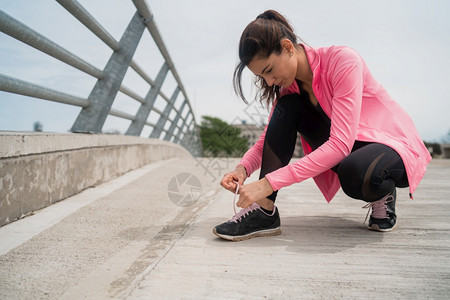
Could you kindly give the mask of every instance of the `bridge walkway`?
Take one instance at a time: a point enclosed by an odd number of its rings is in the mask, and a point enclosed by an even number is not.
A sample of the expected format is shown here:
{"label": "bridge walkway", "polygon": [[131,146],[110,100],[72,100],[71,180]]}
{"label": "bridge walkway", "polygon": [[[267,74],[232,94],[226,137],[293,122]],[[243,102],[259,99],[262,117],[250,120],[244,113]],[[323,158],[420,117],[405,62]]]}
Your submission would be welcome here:
{"label": "bridge walkway", "polygon": [[[223,241],[211,234],[212,227],[233,215],[232,194],[218,187],[219,176],[214,177],[203,168],[212,161],[191,159],[172,159],[151,164],[91,189],[37,212],[33,215],[0,228],[0,299],[95,299],[202,298],[251,299],[270,298],[446,298],[450,293],[449,281],[450,277],[450,160],[433,160],[425,177],[414,196],[416,200],[409,200],[407,189],[399,189],[398,205],[399,227],[395,232],[385,234],[366,230],[363,224],[366,211],[361,209],[363,203],[348,198],[341,191],[330,204],[326,203],[311,180],[286,188],[280,192],[278,204],[282,219],[283,234],[279,236],[254,239],[236,243]],[[182,172],[191,175],[193,190],[174,184],[174,178],[183,178]],[[176,196],[192,194],[181,203]],[[230,169],[237,162],[229,160]]]}

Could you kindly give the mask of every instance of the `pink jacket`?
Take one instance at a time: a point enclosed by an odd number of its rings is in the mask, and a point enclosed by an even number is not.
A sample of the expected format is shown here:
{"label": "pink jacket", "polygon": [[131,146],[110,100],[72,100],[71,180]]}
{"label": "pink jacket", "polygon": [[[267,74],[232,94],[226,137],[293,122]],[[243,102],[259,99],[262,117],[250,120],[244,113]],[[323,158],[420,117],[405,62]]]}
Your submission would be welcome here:
{"label": "pink jacket", "polygon": [[[297,183],[312,177],[328,202],[334,197],[341,186],[336,173],[329,170],[350,154],[355,140],[383,143],[397,151],[403,160],[407,173],[411,198],[413,193],[421,180],[431,157],[420,137],[410,117],[389,95],[383,87],[374,79],[362,58],[353,49],[342,46],[335,46],[314,49],[306,45],[302,45],[305,49],[310,66],[313,72],[312,88],[317,99],[322,108],[331,120],[330,139],[314,151],[302,138],[302,144],[306,155],[297,161],[270,173],[265,176],[275,190]],[[253,147],[248,150],[240,162],[246,168],[248,175],[260,168],[265,135],[268,126]],[[300,92],[295,80],[290,87],[281,91],[281,95]],[[268,120],[270,120],[275,104],[274,104]]]}

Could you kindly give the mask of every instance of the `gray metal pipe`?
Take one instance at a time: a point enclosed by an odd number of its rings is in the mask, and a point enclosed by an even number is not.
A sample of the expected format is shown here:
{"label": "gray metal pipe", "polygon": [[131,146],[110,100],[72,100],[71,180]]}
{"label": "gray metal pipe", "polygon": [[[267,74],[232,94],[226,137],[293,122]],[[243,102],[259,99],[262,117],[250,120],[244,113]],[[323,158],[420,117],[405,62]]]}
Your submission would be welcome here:
{"label": "gray metal pipe", "polygon": [[137,72],[140,76],[152,86],[156,85],[155,84],[155,83],[136,62],[132,60],[130,64],[131,68]]}
{"label": "gray metal pipe", "polygon": [[[185,98],[185,99],[189,99],[179,76],[174,66],[173,62],[163,41],[156,24],[153,19],[153,15],[150,10],[145,0],[132,0],[135,6],[143,18],[147,28],[152,36],[161,53],[169,67],[177,83]],[[191,111],[193,110],[188,100],[188,105]]]}
{"label": "gray metal pipe", "polygon": [[169,70],[169,66],[164,62],[155,80],[155,85],[151,87],[145,98],[145,103],[141,105],[136,114],[136,120],[131,123],[127,131],[126,130],[126,135],[130,135],[139,136],[141,133],[147,119],[152,110],[157,111],[154,107],[154,104],[162,86],[165,78]]}
{"label": "gray metal pipe", "polygon": [[[133,60],[130,64],[131,68],[138,73],[141,77],[142,78],[152,86],[156,85],[155,84],[155,80],[154,82],[139,65],[134,61]],[[160,90],[159,95],[167,102],[169,102],[171,100],[161,91]]]}
{"label": "gray metal pipe", "polygon": [[[133,18],[121,40],[117,42],[95,18],[76,0],[55,0],[114,51],[104,71],[102,71],[0,10],[0,31],[65,63],[94,77],[99,79],[87,100],[82,98],[67,94],[25,81],[0,74],[0,90],[4,91],[52,101],[82,107],[83,109],[72,127],[72,131],[89,132],[100,132],[107,115],[111,115],[132,121],[132,124],[139,121],[141,127],[146,125],[158,130],[151,135],[161,136],[162,131],[166,133],[163,139],[171,139],[182,144],[194,155],[201,155],[202,148],[192,108],[185,90],[166,47],[159,32],[150,9],[145,0],[132,0],[138,11]],[[155,80],[151,79],[146,73],[132,58],[143,31],[146,26],[165,61],[163,67]],[[121,84],[128,65],[152,87],[145,99],[127,87]],[[135,100],[142,103],[141,109],[145,106],[145,115],[138,112],[135,116],[111,107],[118,90]],[[178,87],[185,99],[179,109],[174,108],[175,99],[169,99],[161,90],[166,75],[169,70],[172,74]],[[162,97],[168,104],[163,112],[153,106],[158,95]],[[160,115],[157,124],[146,121],[151,110]],[[164,130],[164,125],[168,121],[171,111],[175,111],[175,116],[168,130]],[[182,113],[187,106],[187,113]],[[173,135],[176,127],[178,131]],[[176,125],[182,120],[181,125]]]}
{"label": "gray metal pipe", "polygon": [[0,74],[0,90],[3,91],[13,93],[56,102],[82,107],[87,107],[89,104],[89,100],[78,97],[47,88],[25,81],[15,78]]}
{"label": "gray metal pipe", "polygon": [[136,12],[127,27],[120,41],[120,50],[113,52],[103,72],[107,75],[102,80],[98,80],[89,96],[90,102],[88,107],[81,110],[71,129],[74,132],[101,132],[102,128],[111,108],[122,83],[123,79],[144,31],[145,27],[139,14]]}
{"label": "gray metal pipe", "polygon": [[122,111],[116,110],[118,109],[111,108],[109,112],[109,115],[115,116],[120,118],[127,119],[133,121],[135,120],[135,117],[133,115],[126,113]]}
{"label": "gray metal pipe", "polygon": [[146,121],[145,125],[147,125],[154,128],[156,125],[154,123],[147,121]]}
{"label": "gray metal pipe", "polygon": [[[178,128],[178,125],[177,125],[180,119],[182,119],[182,116],[181,116],[185,107],[187,103],[187,101],[183,101],[183,102],[176,116],[172,122],[170,127],[167,132],[169,133],[163,138],[167,141],[171,139],[174,134],[175,129]],[[184,119],[183,120],[184,122]]]}
{"label": "gray metal pipe", "polygon": [[172,110],[175,102],[180,90],[179,87],[176,87],[169,102],[167,104],[158,121],[157,122],[156,126],[152,132],[150,136],[150,138],[159,138],[164,129],[164,127],[169,118],[170,111]]}
{"label": "gray metal pipe", "polygon": [[115,40],[111,34],[109,34],[103,26],[95,20],[95,19],[84,7],[75,0],[55,0],[76,18],[85,26],[98,37],[114,51],[118,51],[120,48],[119,42]]}
{"label": "gray metal pipe", "polygon": [[6,34],[53,57],[86,73],[99,79],[103,78],[103,72],[88,63],[42,35],[0,10],[0,30]]}
{"label": "gray metal pipe", "polygon": [[141,103],[145,103],[145,100],[134,92],[122,84],[120,87],[119,91],[120,91],[125,94],[132,98]]}

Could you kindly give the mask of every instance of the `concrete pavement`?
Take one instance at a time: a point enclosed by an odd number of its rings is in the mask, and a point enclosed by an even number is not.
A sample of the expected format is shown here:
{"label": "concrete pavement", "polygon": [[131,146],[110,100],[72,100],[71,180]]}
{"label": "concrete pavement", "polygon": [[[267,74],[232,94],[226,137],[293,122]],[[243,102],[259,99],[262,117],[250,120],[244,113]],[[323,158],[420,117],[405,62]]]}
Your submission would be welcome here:
{"label": "concrete pavement", "polygon": [[[397,209],[400,223],[396,231],[386,234],[368,231],[363,225],[366,210],[361,209],[364,203],[348,198],[341,191],[328,205],[311,180],[281,190],[277,201],[282,220],[283,234],[275,237],[257,238],[241,242],[225,242],[211,233],[213,226],[233,216],[232,194],[219,188],[218,183],[221,174],[235,165],[236,161],[174,159],[139,169],[38,212],[34,215],[0,228],[0,299],[7,299],[195,299],[208,299],[349,298],[444,299],[450,296],[450,188],[450,160],[433,160],[425,177],[414,196],[416,200],[409,200],[407,189],[399,189]],[[190,181],[190,188],[179,184],[184,180]]]}

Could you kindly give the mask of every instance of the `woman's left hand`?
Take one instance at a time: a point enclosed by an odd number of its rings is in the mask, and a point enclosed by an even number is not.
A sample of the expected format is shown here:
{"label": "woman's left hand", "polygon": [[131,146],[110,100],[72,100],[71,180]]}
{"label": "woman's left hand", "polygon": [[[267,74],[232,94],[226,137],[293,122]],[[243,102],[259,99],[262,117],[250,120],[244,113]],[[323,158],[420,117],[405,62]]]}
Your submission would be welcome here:
{"label": "woman's left hand", "polygon": [[237,203],[237,207],[245,208],[251,205],[252,203],[265,198],[273,193],[273,189],[268,180],[265,177],[257,181],[244,185],[239,188],[239,200]]}

